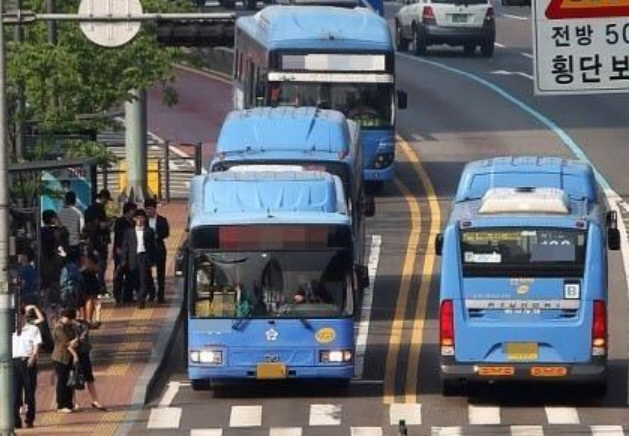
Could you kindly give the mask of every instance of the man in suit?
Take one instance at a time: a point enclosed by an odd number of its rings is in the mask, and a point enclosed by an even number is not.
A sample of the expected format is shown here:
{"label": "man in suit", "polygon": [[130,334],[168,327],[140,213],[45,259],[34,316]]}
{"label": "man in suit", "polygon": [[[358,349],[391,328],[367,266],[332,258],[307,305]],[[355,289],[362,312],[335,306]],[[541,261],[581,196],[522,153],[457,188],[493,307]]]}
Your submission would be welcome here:
{"label": "man in suit", "polygon": [[142,208],[135,212],[134,216],[135,226],[127,230],[124,238],[122,252],[123,265],[129,268],[136,288],[138,291],[138,307],[142,310],[145,306],[145,302],[151,279],[151,267],[154,262],[156,255],[156,240],[154,231],[147,224],[147,214]]}
{"label": "man in suit", "polygon": [[167,257],[167,252],[164,240],[169,237],[169,224],[166,218],[158,214],[156,210],[157,202],[153,199],[148,199],[143,203],[148,216],[149,227],[154,230],[156,238],[156,258],[155,260],[157,272],[157,297],[158,303],[163,304],[165,301],[164,293],[165,283],[165,273]]}
{"label": "man in suit", "polygon": [[123,267],[122,252],[124,239],[128,229],[132,229],[135,227],[134,216],[138,206],[132,202],[128,202],[123,205],[123,215],[115,220],[114,227],[114,271],[113,290],[115,299],[117,303],[131,303],[133,298],[130,280],[130,274],[128,268]]}

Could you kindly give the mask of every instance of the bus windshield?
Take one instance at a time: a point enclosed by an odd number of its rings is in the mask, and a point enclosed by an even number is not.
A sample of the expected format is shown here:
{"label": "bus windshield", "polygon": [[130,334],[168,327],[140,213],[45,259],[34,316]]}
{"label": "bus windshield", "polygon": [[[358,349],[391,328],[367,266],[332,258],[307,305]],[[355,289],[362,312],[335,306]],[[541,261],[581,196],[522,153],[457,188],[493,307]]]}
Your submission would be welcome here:
{"label": "bus windshield", "polygon": [[351,277],[351,259],[350,252],[346,250],[327,250],[325,251],[284,251],[216,252],[203,252],[198,254],[195,259],[194,281],[191,305],[192,316],[196,318],[328,318],[346,315],[347,293],[349,288],[348,277]]}
{"label": "bus windshield", "polygon": [[292,82],[271,82],[269,92],[269,102],[271,106],[314,106],[324,109],[337,110],[356,122],[363,128],[390,128],[393,124],[393,110],[394,88],[393,84],[361,83],[314,83]]}
{"label": "bus windshield", "polygon": [[551,228],[532,228],[508,228],[474,229],[461,231],[461,258],[464,277],[500,277],[504,276],[531,277],[583,277],[586,251],[586,234],[585,230]]}

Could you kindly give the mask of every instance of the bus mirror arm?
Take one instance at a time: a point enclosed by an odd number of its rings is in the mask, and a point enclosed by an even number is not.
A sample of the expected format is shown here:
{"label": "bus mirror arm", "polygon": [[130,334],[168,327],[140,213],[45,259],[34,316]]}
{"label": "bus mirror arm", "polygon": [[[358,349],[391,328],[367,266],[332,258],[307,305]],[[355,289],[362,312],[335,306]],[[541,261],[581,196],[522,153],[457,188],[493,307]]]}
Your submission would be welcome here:
{"label": "bus mirror arm", "polygon": [[435,239],[435,252],[437,256],[441,256],[442,255],[443,243],[443,236],[442,234],[438,234]]}
{"label": "bus mirror arm", "polygon": [[354,266],[358,289],[366,289],[369,285],[369,281],[368,267],[358,264]]}
{"label": "bus mirror arm", "polygon": [[365,217],[373,217],[375,214],[375,202],[373,197],[369,196],[362,198],[361,206],[362,212]]}
{"label": "bus mirror arm", "polygon": [[407,108],[408,100],[408,96],[406,92],[398,89],[397,94],[397,105],[399,109],[405,109]]}
{"label": "bus mirror arm", "polygon": [[617,215],[616,211],[609,211],[606,216],[607,238],[607,242],[609,250],[616,251],[620,249],[621,243],[621,238],[620,233],[617,227]]}

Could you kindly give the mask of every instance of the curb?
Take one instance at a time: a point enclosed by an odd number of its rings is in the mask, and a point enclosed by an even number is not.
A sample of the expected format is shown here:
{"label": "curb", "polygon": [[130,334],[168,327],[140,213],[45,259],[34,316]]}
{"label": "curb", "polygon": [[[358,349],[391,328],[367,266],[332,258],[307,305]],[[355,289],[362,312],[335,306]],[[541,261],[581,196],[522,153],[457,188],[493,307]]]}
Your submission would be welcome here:
{"label": "curb", "polygon": [[124,420],[115,433],[116,436],[124,436],[129,435],[135,423],[141,419],[141,415],[148,401],[148,394],[154,386],[168,359],[178,331],[183,320],[183,280],[177,278],[177,296],[168,311],[167,318],[173,320],[170,327],[164,326],[161,330],[157,338],[156,345],[152,352],[148,363],[140,376],[136,381],[130,405],[131,411],[126,413]]}

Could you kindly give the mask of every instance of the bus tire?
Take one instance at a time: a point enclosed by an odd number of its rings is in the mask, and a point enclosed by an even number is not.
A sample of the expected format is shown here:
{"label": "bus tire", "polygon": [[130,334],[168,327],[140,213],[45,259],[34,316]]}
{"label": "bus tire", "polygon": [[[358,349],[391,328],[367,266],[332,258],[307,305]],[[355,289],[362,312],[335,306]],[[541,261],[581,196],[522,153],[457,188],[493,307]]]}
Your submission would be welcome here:
{"label": "bus tire", "polygon": [[463,395],[464,387],[463,383],[457,380],[442,380],[442,384],[441,388],[443,396],[447,397],[458,396]]}
{"label": "bus tire", "polygon": [[191,386],[194,391],[206,391],[211,389],[211,381],[208,379],[193,379],[195,380],[191,380]]}
{"label": "bus tire", "polygon": [[419,56],[426,56],[427,47],[426,43],[421,36],[421,32],[416,25],[413,29],[413,43],[414,53]]}
{"label": "bus tire", "polygon": [[484,57],[489,58],[487,57],[492,57],[494,53],[494,42],[495,41],[492,40],[485,42],[484,41],[481,45],[481,55]]}
{"label": "bus tire", "polygon": [[396,44],[398,51],[407,51],[409,46],[409,41],[403,37],[402,33],[402,29],[399,23],[396,22]]}

